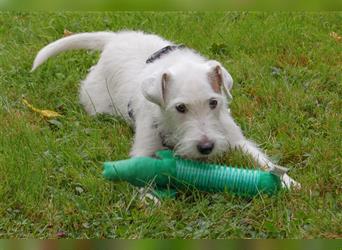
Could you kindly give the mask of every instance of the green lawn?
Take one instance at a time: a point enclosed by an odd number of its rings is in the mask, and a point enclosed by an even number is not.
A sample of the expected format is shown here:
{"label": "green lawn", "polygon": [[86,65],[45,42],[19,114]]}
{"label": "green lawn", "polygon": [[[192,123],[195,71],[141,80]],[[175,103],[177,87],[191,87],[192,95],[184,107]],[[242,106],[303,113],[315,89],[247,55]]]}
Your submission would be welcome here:
{"label": "green lawn", "polygon": [[[11,13],[1,12],[0,18],[0,238],[55,238],[59,236],[70,238],[342,238],[342,225],[341,171],[342,165],[342,41],[331,37],[331,31],[342,35],[342,13],[246,13],[242,12],[128,13]],[[290,168],[292,177],[301,183],[303,188],[300,192],[281,193],[276,197],[261,196],[249,201],[229,194],[181,193],[177,199],[164,201],[161,206],[145,205],[137,198],[137,191],[130,185],[109,183],[101,177],[102,161],[127,158],[132,141],[132,130],[119,119],[108,116],[89,117],[78,103],[78,83],[86,76],[88,68],[97,61],[98,53],[82,51],[68,52],[50,60],[32,74],[30,70],[35,55],[44,45],[61,37],[65,29],[75,32],[106,30],[136,29],[157,33],[178,43],[183,43],[204,55],[222,62],[234,78],[232,113],[248,137],[256,141],[279,164]],[[56,110],[64,115],[57,121],[46,121],[23,105],[21,101],[22,96],[39,108]],[[216,160],[236,165],[251,165],[251,160],[237,151]]]}

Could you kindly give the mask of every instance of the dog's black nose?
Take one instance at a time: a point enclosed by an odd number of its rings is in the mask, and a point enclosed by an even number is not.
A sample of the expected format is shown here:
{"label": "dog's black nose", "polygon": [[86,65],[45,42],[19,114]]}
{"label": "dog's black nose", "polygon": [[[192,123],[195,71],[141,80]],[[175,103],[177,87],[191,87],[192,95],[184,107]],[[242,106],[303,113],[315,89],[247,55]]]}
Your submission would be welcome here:
{"label": "dog's black nose", "polygon": [[211,153],[214,147],[214,143],[212,142],[207,141],[203,143],[199,143],[197,146],[198,151],[202,154],[205,155],[207,155]]}

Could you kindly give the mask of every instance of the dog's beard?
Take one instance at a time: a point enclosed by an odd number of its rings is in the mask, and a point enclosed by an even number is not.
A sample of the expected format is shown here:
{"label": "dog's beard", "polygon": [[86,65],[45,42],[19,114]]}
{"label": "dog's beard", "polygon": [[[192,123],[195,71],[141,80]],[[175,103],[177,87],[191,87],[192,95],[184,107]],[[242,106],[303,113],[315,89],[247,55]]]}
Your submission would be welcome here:
{"label": "dog's beard", "polygon": [[[174,150],[175,154],[184,158],[193,159],[202,159],[204,160],[220,154],[227,150],[229,144],[223,132],[219,129],[217,125],[212,124],[206,128],[208,132],[204,133],[190,122],[186,122],[182,126],[178,128],[166,138],[166,142],[171,145],[174,145]],[[203,136],[207,137],[207,138],[215,143],[214,149],[210,154],[206,155],[202,154],[198,151],[197,146]]]}

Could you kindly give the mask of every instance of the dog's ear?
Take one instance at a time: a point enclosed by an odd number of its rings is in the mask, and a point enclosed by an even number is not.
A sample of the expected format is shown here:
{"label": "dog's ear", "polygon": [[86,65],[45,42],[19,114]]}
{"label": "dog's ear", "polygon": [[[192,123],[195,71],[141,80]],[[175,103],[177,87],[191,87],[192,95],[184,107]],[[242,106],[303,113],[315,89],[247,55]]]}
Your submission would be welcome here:
{"label": "dog's ear", "polygon": [[160,106],[164,106],[165,104],[166,85],[170,78],[170,73],[168,72],[163,72],[165,73],[157,74],[144,80],[143,81],[141,86],[144,97],[151,102],[156,104]]}
{"label": "dog's ear", "polygon": [[233,80],[231,76],[228,72],[219,62],[215,61],[209,61],[208,63],[210,68],[209,71],[208,76],[211,86],[216,93],[224,93],[228,99],[229,100],[233,99],[232,98],[230,91],[232,88],[233,84]]}

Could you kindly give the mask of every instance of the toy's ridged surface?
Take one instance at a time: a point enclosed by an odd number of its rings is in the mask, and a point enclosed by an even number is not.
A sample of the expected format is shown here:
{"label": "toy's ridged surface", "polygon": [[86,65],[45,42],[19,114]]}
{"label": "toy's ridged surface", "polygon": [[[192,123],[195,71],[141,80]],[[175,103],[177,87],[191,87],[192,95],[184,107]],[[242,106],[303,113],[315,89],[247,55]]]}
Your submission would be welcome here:
{"label": "toy's ridged surface", "polygon": [[185,160],[177,160],[176,171],[177,174],[176,178],[180,183],[180,179],[184,183],[194,186],[198,189],[201,190],[214,192],[227,190],[236,194],[248,196],[254,196],[260,192],[263,193],[274,194],[280,187],[279,178],[269,173],[258,170],[243,169],[211,164],[198,163],[196,162]]}
{"label": "toy's ridged surface", "polygon": [[159,189],[165,189],[170,188],[181,189],[186,186],[190,186],[199,190],[212,192],[227,191],[243,196],[254,196],[260,193],[275,194],[280,188],[280,181],[279,177],[265,171],[230,167],[205,163],[182,159],[178,157],[174,157],[171,151],[159,151],[157,155],[159,159],[144,157],[139,157],[121,161],[111,162],[104,163],[104,170],[103,174],[105,178],[114,181],[127,181],[136,186],[145,186],[152,183]]}

